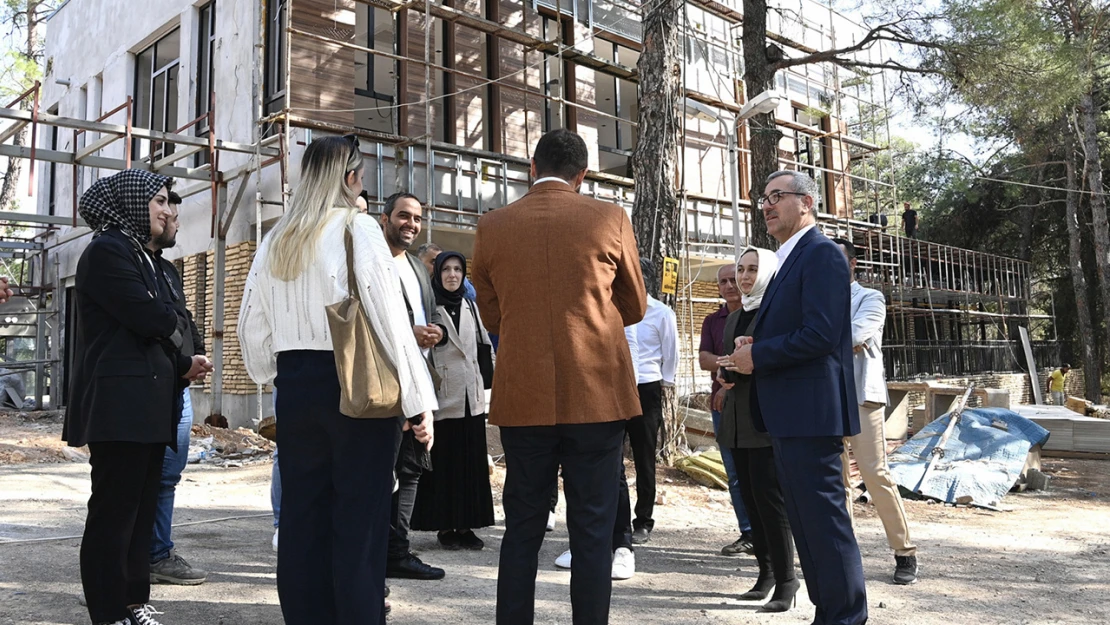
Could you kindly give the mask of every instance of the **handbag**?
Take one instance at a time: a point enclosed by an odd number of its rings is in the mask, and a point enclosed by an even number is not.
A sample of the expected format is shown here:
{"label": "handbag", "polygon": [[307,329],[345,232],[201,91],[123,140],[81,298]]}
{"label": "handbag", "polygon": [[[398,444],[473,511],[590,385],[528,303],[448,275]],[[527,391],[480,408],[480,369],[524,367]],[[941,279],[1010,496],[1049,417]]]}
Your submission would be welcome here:
{"label": "handbag", "polygon": [[402,414],[400,386],[396,370],[386,353],[369,320],[360,298],[354,265],[353,238],[348,225],[344,239],[348,277],[348,298],[325,307],[332,339],[335,361],[341,389],[340,412],[349,417],[362,419],[395,417]]}
{"label": "handbag", "polygon": [[484,389],[492,389],[494,370],[494,363],[491,344],[482,341],[481,334],[481,325],[478,320],[477,314],[473,303],[468,300],[466,301],[474,318],[476,330],[477,354],[477,359],[483,382]]}

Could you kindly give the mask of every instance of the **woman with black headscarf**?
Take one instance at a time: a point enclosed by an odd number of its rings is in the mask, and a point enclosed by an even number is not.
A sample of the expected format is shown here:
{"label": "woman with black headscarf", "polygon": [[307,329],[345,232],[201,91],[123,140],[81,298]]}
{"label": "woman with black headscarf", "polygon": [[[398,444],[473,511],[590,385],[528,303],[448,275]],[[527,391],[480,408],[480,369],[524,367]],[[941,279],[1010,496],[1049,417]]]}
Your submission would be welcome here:
{"label": "woman with black headscarf", "polygon": [[489,335],[481,322],[475,303],[464,298],[463,280],[466,273],[466,258],[458,252],[441,252],[435,261],[432,283],[437,305],[444,319],[450,319],[444,339],[434,349],[433,361],[442,381],[437,395],[440,407],[435,413],[437,441],[431,452],[433,470],[424,472],[420,480],[411,525],[413,530],[438,531],[438,540],[445,548],[481,550],[484,544],[472,529],[494,525],[493,506],[487,459],[485,386],[479,360],[491,354]]}
{"label": "woman with black headscarf", "polygon": [[92,489],[80,554],[81,577],[91,621],[114,625],[158,625],[149,602],[150,545],[166,445],[176,448],[178,379],[194,380],[209,369],[206,359],[181,352],[184,334],[189,332],[188,320],[176,310],[168,284],[160,277],[150,253],[152,240],[162,235],[172,217],[169,201],[170,178],[142,170],[127,170],[98,181],[80,198],[79,213],[95,233],[77,264],[75,332],[70,394],[62,437],[71,446],[89,445]]}

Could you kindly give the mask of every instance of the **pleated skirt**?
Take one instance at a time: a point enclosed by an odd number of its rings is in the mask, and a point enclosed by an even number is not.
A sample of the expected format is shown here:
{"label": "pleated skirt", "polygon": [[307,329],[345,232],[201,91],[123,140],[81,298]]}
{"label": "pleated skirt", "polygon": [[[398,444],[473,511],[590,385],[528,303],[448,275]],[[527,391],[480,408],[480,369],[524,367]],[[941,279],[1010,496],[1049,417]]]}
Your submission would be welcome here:
{"label": "pleated skirt", "polygon": [[486,527],[494,525],[494,512],[487,457],[486,415],[471,416],[467,407],[467,416],[461,419],[447,419],[435,422],[435,443],[431,451],[432,471],[424,471],[420,479],[411,524],[412,530],[429,531],[459,530]]}

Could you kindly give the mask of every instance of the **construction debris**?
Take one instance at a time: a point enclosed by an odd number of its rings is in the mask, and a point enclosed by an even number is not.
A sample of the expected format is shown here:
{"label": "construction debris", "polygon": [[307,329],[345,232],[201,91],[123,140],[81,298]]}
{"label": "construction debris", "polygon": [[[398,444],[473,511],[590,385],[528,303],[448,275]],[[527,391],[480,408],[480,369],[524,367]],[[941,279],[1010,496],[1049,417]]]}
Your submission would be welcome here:
{"label": "construction debris", "polygon": [[189,451],[188,462],[210,464],[227,467],[236,467],[268,460],[274,451],[274,443],[245,428],[233,430],[197,424],[192,427],[192,440]]}
{"label": "construction debris", "polygon": [[[1015,412],[999,408],[964,409],[957,419],[948,414],[928,425],[889,457],[892,476],[903,492],[954,504],[964,504],[996,509],[1004,495],[1020,482],[1031,451],[1049,440],[1049,431]],[[943,454],[933,451],[943,447]]]}
{"label": "construction debris", "polygon": [[698,452],[680,459],[676,462],[675,466],[683,471],[700,484],[713,488],[728,490],[728,479],[725,471],[720,452],[715,449]]}

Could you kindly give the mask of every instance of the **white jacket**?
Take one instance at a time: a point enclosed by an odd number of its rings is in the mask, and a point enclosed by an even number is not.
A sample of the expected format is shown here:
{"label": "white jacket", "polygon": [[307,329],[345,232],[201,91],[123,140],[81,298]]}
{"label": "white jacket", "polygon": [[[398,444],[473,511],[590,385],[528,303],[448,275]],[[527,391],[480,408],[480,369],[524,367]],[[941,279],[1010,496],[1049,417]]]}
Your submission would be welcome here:
{"label": "white jacket", "polygon": [[876,290],[863,287],[857,282],[853,282],[851,289],[851,304],[853,348],[863,345],[863,349],[854,353],[853,360],[858,404],[870,402],[884,405],[888,403],[888,398],[882,352],[882,336],[886,318],[886,310],[885,299],[882,293]]}

